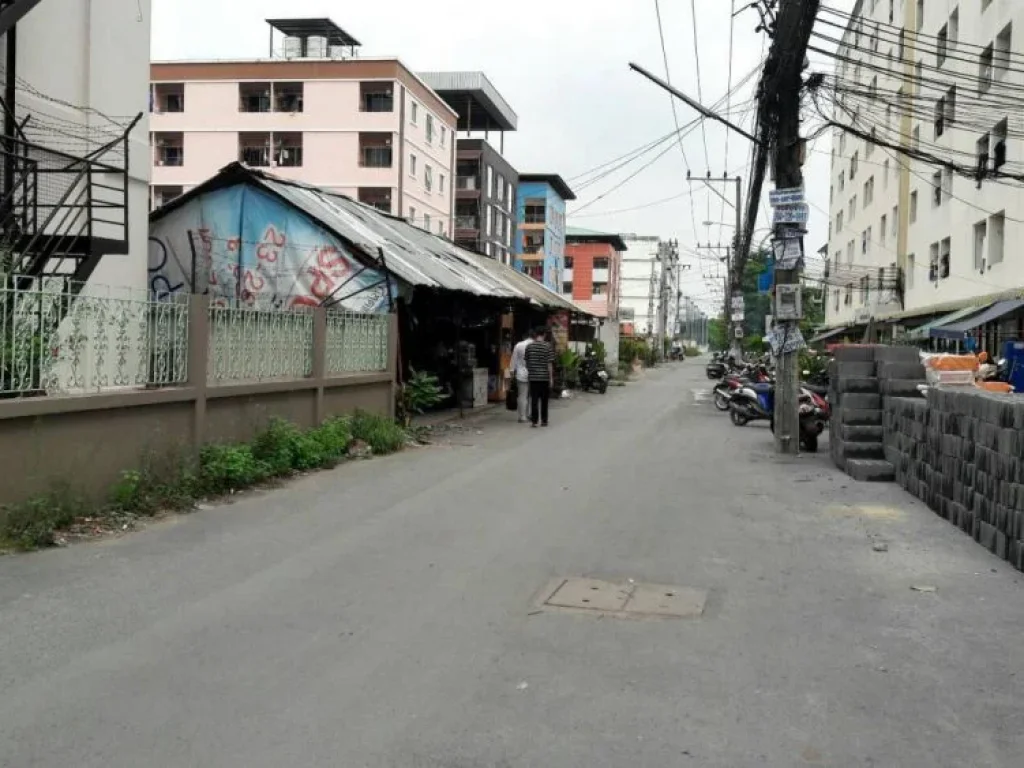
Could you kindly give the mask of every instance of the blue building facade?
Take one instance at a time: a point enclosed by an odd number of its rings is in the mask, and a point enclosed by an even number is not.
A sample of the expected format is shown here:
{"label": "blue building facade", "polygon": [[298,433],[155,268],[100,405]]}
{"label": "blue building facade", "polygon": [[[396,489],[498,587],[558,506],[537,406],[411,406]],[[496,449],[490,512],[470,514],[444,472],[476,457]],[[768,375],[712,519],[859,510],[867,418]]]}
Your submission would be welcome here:
{"label": "blue building facade", "polygon": [[529,275],[556,293],[561,293],[565,263],[566,221],[566,202],[575,199],[575,195],[560,176],[552,174],[520,174],[516,203],[517,229],[514,265],[516,269]]}

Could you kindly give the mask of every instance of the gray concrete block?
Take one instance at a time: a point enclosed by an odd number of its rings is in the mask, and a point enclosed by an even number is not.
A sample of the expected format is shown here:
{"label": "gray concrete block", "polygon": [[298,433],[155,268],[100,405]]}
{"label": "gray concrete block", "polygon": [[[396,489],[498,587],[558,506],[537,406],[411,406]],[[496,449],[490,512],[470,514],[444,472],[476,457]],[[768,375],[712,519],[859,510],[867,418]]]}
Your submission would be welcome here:
{"label": "gray concrete block", "polygon": [[895,471],[891,463],[883,460],[865,459],[848,459],[846,463],[846,472],[855,480],[863,482],[892,482],[895,478]]}
{"label": "gray concrete block", "polygon": [[879,410],[863,410],[843,408],[838,408],[834,410],[841,424],[855,425],[862,426],[881,426],[882,420],[882,412]]}
{"label": "gray concrete block", "polygon": [[858,393],[879,394],[879,383],[877,378],[871,377],[840,376],[835,380],[836,390],[840,395],[848,393]]}
{"label": "gray concrete block", "polygon": [[890,398],[908,398],[923,399],[924,395],[917,387],[924,382],[914,379],[880,379],[879,385],[880,393]]}
{"label": "gray concrete block", "polygon": [[850,459],[885,459],[884,445],[880,442],[847,442],[840,445],[839,449],[849,462]]}
{"label": "gray concrete block", "polygon": [[881,395],[875,394],[856,392],[847,392],[840,395],[837,405],[843,408],[869,410],[882,410],[882,402]]}
{"label": "gray concrete block", "polygon": [[833,357],[835,361],[840,363],[853,362],[874,362],[876,345],[843,345],[835,348],[833,352]]}
{"label": "gray concrete block", "polygon": [[985,522],[981,522],[978,527],[977,542],[990,551],[994,551],[995,547],[996,531],[995,527]]}
{"label": "gray concrete block", "polygon": [[883,441],[884,433],[883,427],[877,426],[863,426],[848,424],[841,424],[838,433],[839,440],[846,442],[879,442]]}
{"label": "gray concrete block", "polygon": [[854,362],[833,360],[829,364],[829,374],[832,381],[842,376],[871,377],[875,375],[875,362]]}
{"label": "gray concrete block", "polygon": [[917,362],[921,359],[917,347],[907,346],[877,346],[874,350],[874,359],[878,362],[883,363],[895,362],[904,363]]}
{"label": "gray concrete block", "polygon": [[881,379],[895,379],[916,380],[922,383],[925,379],[925,367],[917,360],[910,362],[876,362],[876,376]]}

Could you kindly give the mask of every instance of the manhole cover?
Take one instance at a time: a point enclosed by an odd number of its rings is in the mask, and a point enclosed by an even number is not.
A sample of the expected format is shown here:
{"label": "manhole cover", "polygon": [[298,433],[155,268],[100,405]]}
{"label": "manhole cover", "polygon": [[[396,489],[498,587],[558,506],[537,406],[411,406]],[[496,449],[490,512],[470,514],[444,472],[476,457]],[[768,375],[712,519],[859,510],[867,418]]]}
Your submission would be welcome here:
{"label": "manhole cover", "polygon": [[696,617],[702,615],[706,603],[707,591],[686,587],[628,582],[612,582],[587,578],[571,578],[556,581],[545,590],[542,606],[560,610],[590,612],[623,617],[656,617],[673,618]]}

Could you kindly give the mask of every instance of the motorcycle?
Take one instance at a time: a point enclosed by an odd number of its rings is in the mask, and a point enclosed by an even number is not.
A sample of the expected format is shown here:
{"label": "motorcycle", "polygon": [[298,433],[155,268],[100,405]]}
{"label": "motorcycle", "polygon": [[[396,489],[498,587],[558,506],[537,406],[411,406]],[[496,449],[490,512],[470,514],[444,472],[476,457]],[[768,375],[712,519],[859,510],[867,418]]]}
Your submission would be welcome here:
{"label": "motorcycle", "polygon": [[601,394],[605,394],[608,387],[609,376],[603,364],[598,361],[596,357],[588,355],[581,363],[578,373],[578,382],[581,391],[585,391],[594,390]]}
{"label": "motorcycle", "polygon": [[[801,447],[810,454],[818,451],[818,438],[822,433],[829,418],[830,410],[827,400],[820,395],[804,387],[801,391],[798,402],[798,416],[799,438]],[[774,413],[770,420],[770,429],[774,434]]]}
{"label": "motorcycle", "polygon": [[729,404],[733,394],[749,383],[765,383],[771,380],[767,370],[764,366],[748,366],[741,371],[726,374],[721,382],[713,388],[713,398],[715,406],[718,410],[725,412],[730,410]]}
{"label": "motorcycle", "polygon": [[728,372],[728,366],[724,357],[720,356],[716,353],[706,365],[705,371],[708,379],[720,379]]}
{"label": "motorcycle", "polygon": [[766,382],[760,383],[751,382],[743,385],[733,393],[729,401],[730,418],[735,426],[744,426],[751,421],[772,419],[774,408],[774,384]]}

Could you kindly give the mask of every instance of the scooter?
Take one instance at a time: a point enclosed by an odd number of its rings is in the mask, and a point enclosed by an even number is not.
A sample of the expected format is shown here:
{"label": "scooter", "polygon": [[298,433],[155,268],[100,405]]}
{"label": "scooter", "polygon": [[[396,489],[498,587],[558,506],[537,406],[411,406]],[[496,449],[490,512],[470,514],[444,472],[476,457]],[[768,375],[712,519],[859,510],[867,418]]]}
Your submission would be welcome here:
{"label": "scooter", "polygon": [[578,373],[578,378],[579,386],[582,391],[594,390],[601,394],[605,394],[607,390],[609,377],[604,365],[598,361],[596,357],[589,355],[584,358],[581,364]]}
{"label": "scooter", "polygon": [[[829,406],[826,400],[819,395],[806,389],[802,389],[798,403],[798,420],[800,445],[807,453],[816,453],[818,448],[818,438],[822,433],[829,418]],[[774,413],[770,420],[770,429],[774,434]]]}
{"label": "scooter", "polygon": [[762,420],[771,420],[774,409],[774,384],[768,382],[762,383],[752,383],[742,385],[737,391],[733,393],[729,401],[730,417],[734,425],[742,427],[751,421]]}
{"label": "scooter", "polygon": [[742,371],[726,374],[721,382],[713,388],[713,398],[715,406],[718,410],[725,412],[730,410],[729,404],[733,394],[749,383],[764,383],[772,381],[765,366],[747,366]]}

